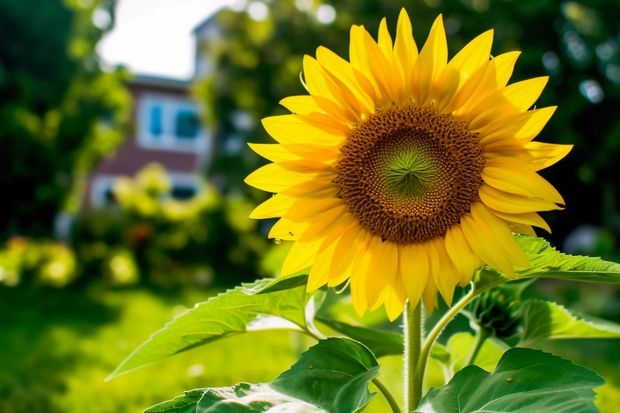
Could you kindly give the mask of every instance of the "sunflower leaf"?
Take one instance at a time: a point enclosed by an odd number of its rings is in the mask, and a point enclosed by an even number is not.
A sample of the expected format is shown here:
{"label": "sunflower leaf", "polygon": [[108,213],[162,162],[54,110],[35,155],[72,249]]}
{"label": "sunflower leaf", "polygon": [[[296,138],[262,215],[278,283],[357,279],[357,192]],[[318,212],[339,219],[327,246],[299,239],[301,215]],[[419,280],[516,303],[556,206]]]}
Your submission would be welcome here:
{"label": "sunflower leaf", "polygon": [[517,278],[509,279],[490,267],[485,267],[479,271],[475,288],[480,291],[509,280],[532,278],[544,278],[574,281],[620,284],[620,263],[606,261],[596,257],[576,256],[559,252],[545,240],[541,238],[523,235],[516,235],[515,239],[530,261],[530,266],[525,269],[517,269]]}
{"label": "sunflower leaf", "polygon": [[528,300],[523,305],[523,312],[524,328],[522,341],[529,343],[539,340],[552,339],[607,338],[620,338],[620,325],[603,320],[596,319],[591,317],[577,316],[564,307],[555,303],[539,300]]}
{"label": "sunflower leaf", "polygon": [[479,411],[485,411],[523,413],[552,411],[556,413],[598,412],[593,402],[595,393],[592,389],[603,384],[604,380],[595,372],[554,355],[537,350],[522,348],[512,348],[505,353],[491,374],[477,366],[471,365],[458,372],[447,385],[430,390],[423,399],[419,410],[438,413],[461,413]]}
{"label": "sunflower leaf", "polygon": [[146,410],[145,413],[222,413],[226,412],[235,413],[246,413],[266,412],[277,406],[282,411],[291,411],[303,413],[324,413],[325,411],[313,405],[278,392],[266,384],[259,384],[239,383],[230,387],[198,389],[189,391],[183,395],[172,400],[160,403]]}
{"label": "sunflower leaf", "polygon": [[309,348],[291,368],[279,376],[271,383],[271,387],[280,392],[307,402],[331,412],[356,412],[365,406],[373,396],[368,390],[368,383],[379,374],[379,365],[371,351],[359,342],[345,338],[328,338]]}
{"label": "sunflower leaf", "polygon": [[[285,289],[276,289],[266,294],[263,289],[273,287],[273,279],[262,279],[225,292],[196,305],[173,319],[144,342],[126,358],[121,363],[111,375],[109,379],[151,363],[213,341],[252,330],[270,328],[306,328],[306,306],[310,297],[304,286]],[[253,292],[262,292],[259,294],[250,294]]]}
{"label": "sunflower leaf", "polygon": [[341,333],[362,343],[369,348],[376,357],[380,357],[388,355],[401,355],[403,352],[403,335],[398,333],[383,331],[376,329],[361,326],[357,326],[341,322],[328,317],[324,317],[318,316],[317,320],[324,324]]}
{"label": "sunflower leaf", "polygon": [[185,391],[184,395],[175,397],[174,399],[162,402],[145,410],[145,413],[196,413],[196,405],[204,393],[204,391],[200,389]]}

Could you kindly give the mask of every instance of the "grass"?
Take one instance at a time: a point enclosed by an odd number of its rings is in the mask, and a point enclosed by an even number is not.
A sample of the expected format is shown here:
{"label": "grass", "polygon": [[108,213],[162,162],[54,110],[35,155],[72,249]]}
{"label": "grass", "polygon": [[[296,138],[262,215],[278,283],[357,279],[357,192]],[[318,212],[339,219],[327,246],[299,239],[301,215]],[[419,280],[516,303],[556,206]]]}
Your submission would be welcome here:
{"label": "grass", "polygon": [[162,326],[175,314],[196,302],[208,298],[208,293],[195,293],[169,297],[158,296],[146,290],[112,290],[92,289],[82,293],[64,290],[21,290],[1,289],[0,297],[0,411],[5,413],[30,412],[138,412],[149,406],[183,393],[187,389],[209,386],[227,386],[242,381],[270,381],[295,361],[298,355],[295,336],[288,332],[270,333],[254,333],[225,339],[171,358],[106,382],[106,378],[127,354]]}

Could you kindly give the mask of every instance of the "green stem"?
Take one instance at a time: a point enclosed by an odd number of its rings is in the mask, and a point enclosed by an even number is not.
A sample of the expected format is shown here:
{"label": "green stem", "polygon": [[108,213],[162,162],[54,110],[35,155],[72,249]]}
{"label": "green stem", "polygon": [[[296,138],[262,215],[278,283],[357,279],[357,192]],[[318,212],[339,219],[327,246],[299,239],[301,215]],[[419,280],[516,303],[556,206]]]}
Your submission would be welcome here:
{"label": "green stem", "polygon": [[467,366],[474,363],[475,359],[483,345],[485,341],[490,335],[490,334],[485,328],[479,327],[476,333],[473,345],[465,361],[464,366]]}
{"label": "green stem", "polygon": [[421,380],[418,378],[416,369],[420,362],[420,356],[422,337],[422,327],[421,304],[417,304],[415,307],[407,300],[404,313],[404,366],[405,398],[405,411],[408,413],[414,412],[420,402],[422,395],[422,391]]}
{"label": "green stem", "polygon": [[401,411],[397,401],[396,400],[384,384],[376,378],[371,381],[383,395],[388,403],[393,413],[401,413]]}
{"label": "green stem", "polygon": [[446,326],[461,310],[471,302],[479,292],[474,288],[473,282],[470,291],[466,294],[441,317],[429,333],[422,348],[414,377],[416,381],[415,386],[419,388],[421,391],[427,362],[431,349],[435,341]]}

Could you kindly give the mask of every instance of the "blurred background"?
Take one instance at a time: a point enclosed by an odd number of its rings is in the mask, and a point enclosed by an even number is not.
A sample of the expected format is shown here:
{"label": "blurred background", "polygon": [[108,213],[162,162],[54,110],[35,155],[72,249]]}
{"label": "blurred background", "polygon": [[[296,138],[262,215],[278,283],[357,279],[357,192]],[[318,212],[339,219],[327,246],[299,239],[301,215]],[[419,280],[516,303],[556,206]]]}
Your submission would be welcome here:
{"label": "blurred background", "polygon": [[[244,186],[243,178],[264,161],[250,151],[245,142],[269,142],[259,119],[284,112],[276,103],[286,96],[305,93],[299,81],[302,58],[323,44],[346,58],[350,24],[363,24],[375,34],[381,17],[386,16],[393,31],[399,10],[404,5],[412,18],[417,42],[421,46],[436,15],[443,12],[451,55],[482,31],[495,27],[494,54],[522,50],[512,81],[543,75],[551,79],[537,106],[560,106],[538,140],[575,145],[568,158],[543,173],[565,196],[566,210],[545,214],[554,232],[542,235],[563,251],[619,260],[620,210],[618,199],[620,140],[620,2],[616,0],[414,0],[410,1],[364,0],[151,0],[51,0],[39,1],[0,0],[0,313],[0,412],[135,412],[194,387],[231,385],[239,381],[268,381],[295,361],[295,338],[286,333],[226,339],[206,350],[194,351],[109,382],[103,380],[127,354],[173,316],[194,303],[241,282],[275,274],[284,248],[265,239],[271,222],[253,222],[246,216],[267,195]],[[583,312],[620,322],[620,295],[617,287],[539,283],[537,292]],[[620,402],[617,343],[580,341],[556,350],[598,369],[609,381],[598,401],[602,411],[612,411]]]}

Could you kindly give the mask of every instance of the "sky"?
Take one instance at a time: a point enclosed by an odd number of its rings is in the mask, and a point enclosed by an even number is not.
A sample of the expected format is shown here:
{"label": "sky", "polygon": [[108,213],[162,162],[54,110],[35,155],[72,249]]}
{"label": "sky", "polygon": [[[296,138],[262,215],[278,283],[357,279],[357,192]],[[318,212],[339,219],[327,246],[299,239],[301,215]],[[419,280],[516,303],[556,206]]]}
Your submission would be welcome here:
{"label": "sky", "polygon": [[[193,75],[194,55],[194,40],[191,33],[194,28],[221,7],[238,5],[243,2],[239,0],[118,0],[115,27],[101,41],[98,46],[99,53],[105,63],[112,65],[123,64],[136,73],[187,79]],[[98,17],[105,20],[106,16],[95,16],[95,24]]]}

